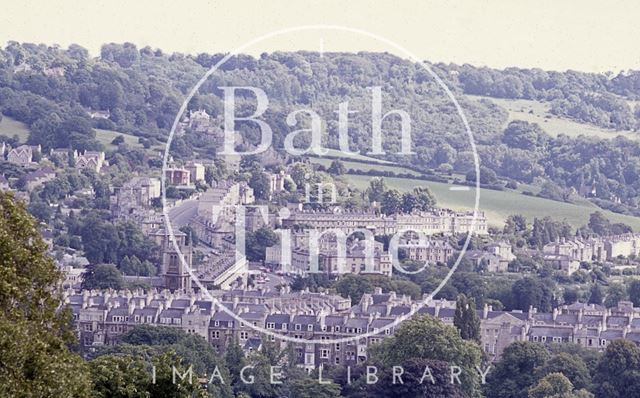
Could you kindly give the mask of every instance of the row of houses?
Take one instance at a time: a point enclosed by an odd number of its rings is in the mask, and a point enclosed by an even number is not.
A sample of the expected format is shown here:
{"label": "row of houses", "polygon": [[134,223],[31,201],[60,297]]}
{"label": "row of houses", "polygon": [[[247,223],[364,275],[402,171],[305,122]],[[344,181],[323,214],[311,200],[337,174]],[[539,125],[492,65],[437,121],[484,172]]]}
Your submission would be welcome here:
{"label": "row of houses", "polygon": [[405,214],[384,215],[368,211],[349,211],[337,206],[327,210],[295,210],[287,217],[280,220],[284,227],[294,227],[298,225],[303,225],[321,232],[329,230],[340,230],[348,234],[361,230],[370,230],[376,235],[392,235],[398,232],[407,231],[419,232],[428,235],[442,234],[447,235],[463,234],[471,232],[480,235],[486,235],[488,231],[487,220],[483,212],[478,212],[474,217],[474,212],[462,212],[445,209],[434,209],[430,211],[424,211]]}
{"label": "row of houses", "polygon": [[620,257],[637,256],[640,252],[640,234],[634,234],[630,233],[620,235],[600,237],[582,238],[577,237],[572,239],[561,238],[544,246],[542,252],[545,264],[549,265],[569,275],[577,271],[580,267],[581,262],[599,261],[598,262],[610,261]]}
{"label": "row of houses", "polygon": [[[50,157],[57,157],[67,162],[72,158],[75,168],[80,170],[85,169],[90,169],[96,172],[100,172],[103,166],[107,164],[105,158],[105,153],[97,151],[85,151],[81,153],[75,150],[63,149],[53,149],[49,152]],[[36,165],[38,162],[35,161],[37,154],[42,152],[41,146],[21,145],[14,148],[9,148],[4,142],[0,147],[0,156],[4,158],[6,152],[6,160],[10,163],[20,166],[25,167]]]}
{"label": "row of houses", "polygon": [[[415,314],[432,316],[449,325],[453,325],[455,313],[455,302],[443,300],[413,301],[409,297],[378,289],[373,293],[364,295],[359,303],[352,307],[349,300],[326,293],[296,292],[269,292],[254,290],[215,291],[212,298],[200,293],[123,291],[117,292],[65,291],[64,303],[72,309],[82,352],[90,352],[100,346],[117,344],[125,333],[137,326],[145,324],[179,328],[188,333],[200,335],[221,352],[236,340],[248,352],[257,349],[265,338],[284,346],[292,344],[298,366],[313,370],[322,364],[356,365],[366,360],[369,347],[394,334],[396,327],[392,325],[395,320]],[[497,360],[508,345],[516,341],[530,341],[545,344],[574,343],[590,349],[603,350],[615,339],[626,339],[640,345],[640,309],[627,302],[621,302],[617,307],[609,309],[596,305],[578,303],[557,308],[552,313],[542,313],[533,308],[528,311],[495,311],[489,305],[479,310],[482,348],[492,360]],[[290,337],[300,341],[291,342],[280,339],[279,335]],[[339,344],[329,340],[344,339]]]}

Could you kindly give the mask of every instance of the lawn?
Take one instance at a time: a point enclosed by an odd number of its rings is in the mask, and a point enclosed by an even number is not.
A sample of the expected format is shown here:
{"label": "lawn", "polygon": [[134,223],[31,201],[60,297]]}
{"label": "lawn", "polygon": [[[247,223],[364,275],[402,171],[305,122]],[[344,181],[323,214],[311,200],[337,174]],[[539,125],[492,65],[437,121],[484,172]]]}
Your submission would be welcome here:
{"label": "lawn", "polygon": [[[575,228],[586,224],[591,213],[598,210],[613,222],[622,222],[631,226],[636,230],[640,230],[640,218],[618,214],[600,209],[586,200],[574,204],[559,202],[541,198],[523,195],[516,191],[498,191],[486,189],[480,189],[480,210],[485,212],[490,224],[496,226],[501,226],[505,219],[512,214],[521,214],[531,220],[535,217],[549,216],[557,220],[566,220]],[[475,187],[468,190],[450,190],[451,187],[460,187],[455,185],[414,179],[392,178],[384,178],[388,187],[404,192],[420,186],[427,186],[437,199],[438,206],[458,210],[466,210],[473,209],[475,198]],[[368,185],[371,177],[355,175],[346,175],[345,179],[359,189],[365,189]]]}
{"label": "lawn", "polygon": [[[118,148],[116,146],[111,144],[114,138],[120,135],[124,136],[125,143],[129,146],[135,148],[143,148],[143,145],[138,142],[139,137],[115,131],[109,130],[98,129],[94,129],[96,133],[96,139],[105,146],[105,150],[114,150]],[[150,148],[153,150],[157,150],[162,147],[163,150],[165,146],[157,146]]]}
{"label": "lawn", "polygon": [[507,110],[509,114],[508,121],[516,120],[522,120],[534,123],[538,123],[546,132],[555,137],[560,134],[564,134],[571,137],[576,137],[580,135],[591,136],[602,138],[613,138],[619,135],[622,135],[630,139],[640,139],[640,133],[631,131],[620,131],[598,127],[592,125],[558,117],[549,113],[550,104],[532,100],[522,100],[504,99],[469,95],[468,97],[478,100],[483,99],[489,100]]}
{"label": "lawn", "polygon": [[3,116],[2,120],[0,122],[0,135],[4,135],[11,138],[16,134],[19,138],[20,143],[26,143],[29,135],[29,130],[27,126],[23,123],[7,116]]}

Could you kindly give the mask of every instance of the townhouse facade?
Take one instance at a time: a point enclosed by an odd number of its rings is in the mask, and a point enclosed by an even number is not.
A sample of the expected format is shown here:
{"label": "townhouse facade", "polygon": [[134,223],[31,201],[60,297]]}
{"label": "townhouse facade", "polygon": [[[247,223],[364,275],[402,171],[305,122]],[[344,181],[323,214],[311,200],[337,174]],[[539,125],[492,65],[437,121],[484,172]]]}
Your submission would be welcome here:
{"label": "townhouse facade", "polygon": [[347,211],[337,206],[331,209],[322,211],[300,210],[292,212],[289,217],[281,218],[280,222],[285,227],[292,227],[298,225],[303,225],[321,232],[331,230],[340,230],[347,234],[362,230],[368,230],[377,235],[391,235],[409,231],[422,233],[426,235],[442,234],[447,235],[463,234],[470,232],[483,235],[488,233],[487,221],[483,212],[479,212],[475,218],[473,212],[460,212],[444,209],[438,209],[428,212],[417,212],[409,214],[398,214],[386,216],[372,212],[356,211]]}

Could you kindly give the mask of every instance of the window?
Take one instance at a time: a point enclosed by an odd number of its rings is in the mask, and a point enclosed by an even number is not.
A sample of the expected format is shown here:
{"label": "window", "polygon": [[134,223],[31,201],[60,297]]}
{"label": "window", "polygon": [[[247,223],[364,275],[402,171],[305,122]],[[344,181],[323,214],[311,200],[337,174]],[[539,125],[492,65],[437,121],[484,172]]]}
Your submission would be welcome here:
{"label": "window", "polygon": [[322,359],[326,359],[329,358],[329,350],[327,349],[322,349],[320,352],[320,356]]}
{"label": "window", "polygon": [[299,331],[300,329],[301,331],[301,325],[299,324],[295,324],[295,330]]}
{"label": "window", "polygon": [[92,325],[90,324],[85,324],[84,326],[84,330],[87,331],[92,331]]}
{"label": "window", "polygon": [[335,364],[337,364],[335,365],[340,364],[340,359],[339,357],[335,357]]}
{"label": "window", "polygon": [[335,349],[336,351],[340,351],[340,343],[336,343],[335,345]]}
{"label": "window", "polygon": [[243,340],[247,340],[248,338],[248,332],[244,331],[241,331],[240,334],[240,339]]}
{"label": "window", "polygon": [[271,322],[268,322],[267,325],[267,329],[274,329],[275,327],[275,323]]}
{"label": "window", "polygon": [[212,334],[211,333],[213,339],[219,339],[220,334],[219,331],[213,331]]}
{"label": "window", "polygon": [[307,326],[307,330],[309,331],[313,331],[313,324],[308,324]]}

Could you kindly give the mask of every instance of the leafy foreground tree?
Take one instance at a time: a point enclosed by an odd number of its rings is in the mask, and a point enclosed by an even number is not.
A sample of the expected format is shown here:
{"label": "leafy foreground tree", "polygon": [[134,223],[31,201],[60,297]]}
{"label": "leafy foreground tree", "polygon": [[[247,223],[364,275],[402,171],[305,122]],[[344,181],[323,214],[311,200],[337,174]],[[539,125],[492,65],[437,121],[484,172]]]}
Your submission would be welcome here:
{"label": "leafy foreground tree", "polygon": [[[172,382],[172,363],[182,374],[191,367],[193,376],[191,385],[198,386],[198,378],[206,376],[208,382],[207,391],[211,396],[223,398],[234,397],[230,385],[232,378],[224,363],[211,345],[205,339],[198,335],[188,334],[182,330],[173,328],[147,325],[141,325],[128,332],[123,336],[120,344],[113,346],[104,347],[96,353],[97,358],[91,361],[93,371],[93,363],[101,358],[122,357],[128,358],[126,362],[120,363],[109,359],[109,363],[114,364],[118,367],[131,366],[135,369],[139,369],[142,364],[146,364],[149,370],[151,362],[156,365],[156,376],[160,377],[159,373],[161,368],[168,368],[169,381]],[[152,391],[161,383],[159,378],[154,386],[143,379],[139,387],[144,391],[151,393],[150,397],[163,396],[193,396],[183,394],[169,386],[167,391],[174,391],[175,395],[157,395]],[[105,379],[103,384],[106,390],[117,388],[117,383],[122,383],[122,379],[119,375],[120,370],[115,369],[113,377]],[[224,383],[216,376],[212,376],[216,370]],[[113,396],[106,393],[105,397]],[[116,384],[110,386],[111,381]]]}
{"label": "leafy foreground tree", "polygon": [[596,397],[609,398],[636,397],[640,396],[640,349],[632,342],[624,340],[615,340],[608,345],[606,350],[598,363],[594,379],[595,386],[594,390]]}
{"label": "leafy foreground tree", "polygon": [[77,355],[69,351],[68,346],[74,342],[74,336],[70,328],[70,314],[66,311],[57,311],[60,301],[54,289],[61,276],[52,259],[46,255],[47,246],[40,236],[33,218],[27,212],[23,204],[16,201],[12,194],[0,192],[0,395],[8,397],[81,397],[90,396],[91,384],[86,363]]}
{"label": "leafy foreground tree", "polygon": [[487,380],[486,395],[489,398],[516,398],[527,397],[529,388],[537,381],[534,372],[539,367],[545,364],[550,355],[542,345],[529,342],[515,342],[508,346],[504,351],[501,359],[490,373]]}
{"label": "leafy foreground tree", "polygon": [[[430,316],[418,316],[404,322],[391,338],[385,339],[381,344],[371,348],[371,362],[380,368],[380,373],[388,373],[392,371],[393,366],[404,366],[409,371],[405,385],[381,382],[372,385],[367,395],[379,397],[399,396],[406,397],[428,397],[435,396],[456,397],[460,396],[475,397],[481,396],[480,387],[480,376],[477,368],[481,366],[481,349],[475,342],[463,340],[457,330]],[[450,384],[451,366],[460,366],[459,384]],[[409,380],[420,381],[425,370],[425,366],[429,366],[436,382],[434,384],[428,376],[421,383],[409,383]],[[445,385],[438,381],[446,381]]]}
{"label": "leafy foreground tree", "polygon": [[529,389],[529,398],[592,398],[594,395],[585,390],[574,390],[573,384],[561,373],[550,373],[550,374],[541,379],[536,386]]}
{"label": "leafy foreground tree", "polygon": [[[169,353],[165,353],[155,356],[150,363],[138,357],[131,356],[105,355],[90,362],[91,373],[94,384],[94,397],[101,398],[117,398],[152,397],[156,398],[191,397],[208,397],[207,391],[200,387],[199,380],[195,373],[189,374],[186,367],[182,364],[180,359]],[[174,383],[174,368],[176,374]]]}

